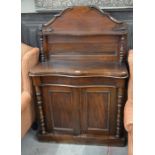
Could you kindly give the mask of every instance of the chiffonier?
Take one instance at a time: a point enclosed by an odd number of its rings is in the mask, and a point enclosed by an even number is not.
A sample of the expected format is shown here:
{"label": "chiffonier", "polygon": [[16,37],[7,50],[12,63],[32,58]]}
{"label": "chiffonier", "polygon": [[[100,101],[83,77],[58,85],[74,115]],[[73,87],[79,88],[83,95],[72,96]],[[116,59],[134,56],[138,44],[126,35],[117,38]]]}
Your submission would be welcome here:
{"label": "chiffonier", "polygon": [[36,104],[37,116],[39,127],[37,136],[39,140],[46,141],[64,142],[71,143],[96,144],[107,145],[124,145],[126,136],[123,126],[123,110],[126,99],[126,85],[128,74],[126,63],[127,37],[127,25],[124,23],[115,19],[106,13],[93,6],[75,6],[66,9],[42,26],[39,33],[41,47],[40,48],[40,62],[30,70],[30,76],[31,76],[36,96]]}

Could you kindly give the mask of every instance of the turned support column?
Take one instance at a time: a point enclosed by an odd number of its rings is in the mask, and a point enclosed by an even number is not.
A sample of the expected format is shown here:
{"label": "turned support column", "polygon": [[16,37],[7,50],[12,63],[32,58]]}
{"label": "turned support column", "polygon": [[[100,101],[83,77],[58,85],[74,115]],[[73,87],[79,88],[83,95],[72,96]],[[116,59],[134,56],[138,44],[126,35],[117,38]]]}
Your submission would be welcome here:
{"label": "turned support column", "polygon": [[122,131],[121,131],[123,123],[123,118],[122,120],[123,114],[123,108],[122,110],[124,103],[124,89],[122,88],[118,88],[118,92],[117,101],[118,99],[117,103],[118,101],[117,106],[117,116],[116,131],[116,136],[117,138],[121,137],[121,135]]}
{"label": "turned support column", "polygon": [[46,133],[45,129],[45,125],[44,116],[42,104],[42,100],[40,88],[37,86],[35,86],[36,95],[37,103],[37,107],[39,116],[38,120],[39,119],[40,128],[40,132],[41,134],[45,134]]}
{"label": "turned support column", "polygon": [[125,36],[122,36],[120,42],[120,54],[119,59],[121,64],[124,60],[125,54],[126,50],[125,52],[126,49],[125,44],[126,44],[126,40]]}
{"label": "turned support column", "polygon": [[43,109],[43,105],[41,92],[40,85],[40,78],[38,77],[32,77],[34,88],[35,88],[36,102],[37,114],[38,112],[37,117],[37,118],[39,122],[39,131],[41,134],[45,134],[46,133],[45,124],[45,118]]}
{"label": "turned support column", "polygon": [[46,59],[43,46],[43,40],[44,42],[43,38],[42,25],[39,30],[40,31],[39,34],[40,38],[39,36],[40,44],[40,60],[41,62],[45,62],[46,60]]}

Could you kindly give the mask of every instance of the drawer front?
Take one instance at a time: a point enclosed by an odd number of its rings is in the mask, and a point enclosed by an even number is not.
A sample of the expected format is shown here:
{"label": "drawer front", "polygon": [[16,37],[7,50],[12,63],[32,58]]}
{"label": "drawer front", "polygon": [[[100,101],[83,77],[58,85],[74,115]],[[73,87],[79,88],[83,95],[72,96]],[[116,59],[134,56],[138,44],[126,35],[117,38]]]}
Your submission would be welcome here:
{"label": "drawer front", "polygon": [[95,85],[99,85],[97,86],[104,85],[109,85],[119,87],[124,87],[125,83],[125,79],[112,78],[108,77],[68,77],[52,76],[43,76],[42,78],[41,76],[41,81],[42,85],[57,85],[62,86],[77,87],[81,87]]}

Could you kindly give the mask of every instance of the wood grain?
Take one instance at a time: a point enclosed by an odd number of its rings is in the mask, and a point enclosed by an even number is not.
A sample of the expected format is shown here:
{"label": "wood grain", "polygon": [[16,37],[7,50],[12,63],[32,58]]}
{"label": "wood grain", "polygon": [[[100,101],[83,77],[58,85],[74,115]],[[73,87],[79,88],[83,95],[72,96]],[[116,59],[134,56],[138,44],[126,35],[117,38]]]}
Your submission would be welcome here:
{"label": "wood grain", "polygon": [[[37,137],[41,140],[72,143],[98,144],[113,145],[125,145],[125,137],[124,130],[122,125],[123,121],[123,109],[126,98],[125,91],[126,81],[128,77],[128,71],[126,65],[126,55],[127,33],[127,29],[126,24],[116,20],[106,13],[93,7],[75,7],[67,9],[47,23],[43,25],[41,34],[42,42],[41,57],[45,56],[44,60],[45,62],[42,61],[30,70],[30,75],[33,80],[33,84],[36,88],[36,96],[39,88],[42,104],[43,118],[41,112],[37,115],[40,121],[41,129],[42,131],[46,131],[46,133],[41,132]],[[37,104],[36,108],[40,109],[39,104]]]}

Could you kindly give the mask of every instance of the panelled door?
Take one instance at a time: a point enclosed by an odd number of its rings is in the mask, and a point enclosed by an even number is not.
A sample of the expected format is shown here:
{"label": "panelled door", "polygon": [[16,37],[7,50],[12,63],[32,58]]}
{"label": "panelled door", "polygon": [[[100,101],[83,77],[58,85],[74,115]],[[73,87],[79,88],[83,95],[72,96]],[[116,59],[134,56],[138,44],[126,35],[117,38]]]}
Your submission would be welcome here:
{"label": "panelled door", "polygon": [[43,101],[44,105],[43,105],[45,113],[46,130],[51,133],[70,134],[74,135],[83,134],[93,134],[98,135],[103,134],[110,135],[114,135],[116,130],[115,128],[116,116],[116,88],[109,86],[99,86],[79,88],[74,88],[59,86],[44,86],[42,90],[43,92]]}
{"label": "panelled door", "polygon": [[104,87],[99,87],[95,86],[97,87],[90,87],[81,89],[81,132],[87,134],[99,134],[114,135],[116,130],[115,128],[116,116],[116,88],[114,87],[102,86]]}
{"label": "panelled door", "polygon": [[79,134],[80,131],[79,126],[80,128],[79,121],[79,95],[78,91],[74,88],[65,87],[61,86],[44,86],[42,90],[43,90],[43,94],[44,106],[46,126],[48,132],[56,133],[71,134],[75,134],[73,135]]}

